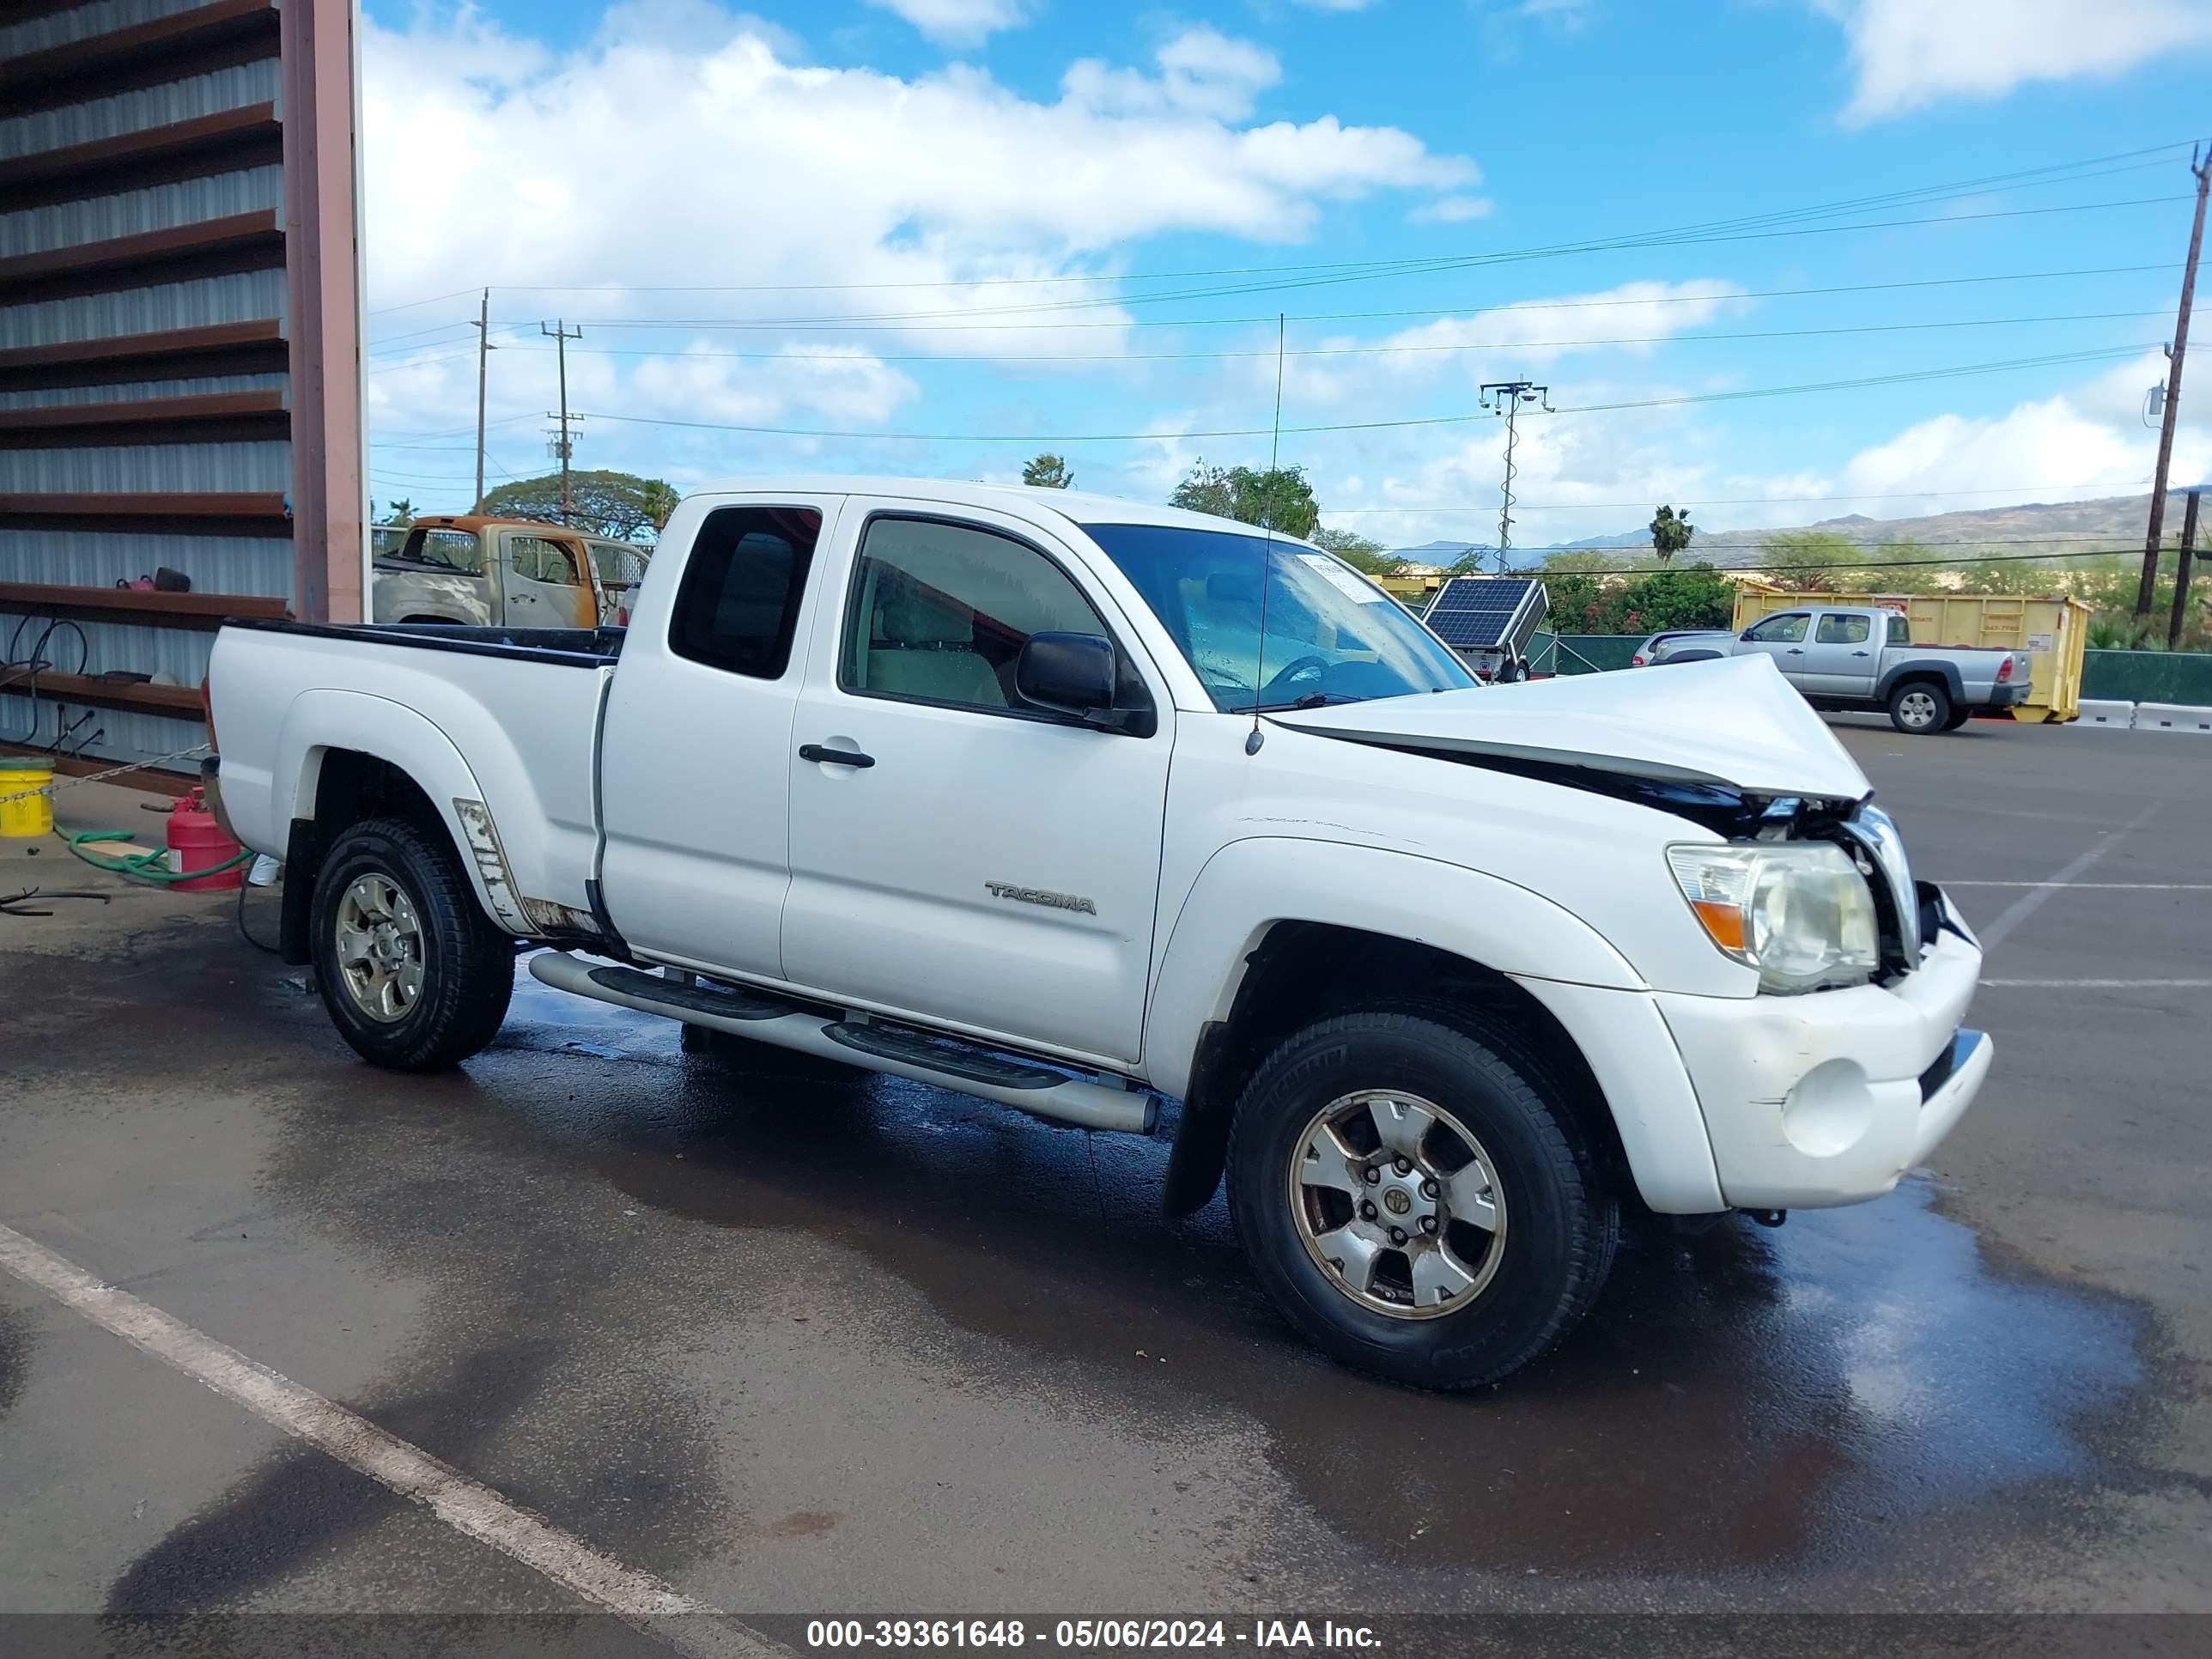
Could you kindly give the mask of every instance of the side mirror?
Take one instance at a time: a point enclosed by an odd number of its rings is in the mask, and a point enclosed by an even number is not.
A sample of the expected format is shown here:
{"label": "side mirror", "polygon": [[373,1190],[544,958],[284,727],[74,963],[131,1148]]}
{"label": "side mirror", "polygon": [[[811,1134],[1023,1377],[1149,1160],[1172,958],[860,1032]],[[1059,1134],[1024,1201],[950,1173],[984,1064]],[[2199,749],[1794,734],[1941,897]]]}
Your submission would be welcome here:
{"label": "side mirror", "polygon": [[1024,645],[1016,665],[1016,690],[1025,702],[1060,714],[1091,720],[1113,709],[1116,668],[1112,644],[1101,635],[1071,632],[1042,632],[1031,635]]}

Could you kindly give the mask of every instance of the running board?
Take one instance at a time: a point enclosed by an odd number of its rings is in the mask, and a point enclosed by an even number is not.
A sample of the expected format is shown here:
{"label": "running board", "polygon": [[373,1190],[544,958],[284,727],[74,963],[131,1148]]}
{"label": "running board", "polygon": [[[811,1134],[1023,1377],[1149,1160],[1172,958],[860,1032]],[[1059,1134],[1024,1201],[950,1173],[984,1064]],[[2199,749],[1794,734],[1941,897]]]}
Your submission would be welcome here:
{"label": "running board", "polygon": [[1150,1091],[1099,1085],[955,1039],[857,1020],[836,1020],[775,999],[771,994],[690,984],[629,969],[594,963],[559,951],[544,951],[528,958],[532,976],[553,988],[599,1001],[659,1015],[799,1052],[989,1099],[1043,1117],[1089,1128],[1141,1134],[1150,1133],[1157,1122],[1158,1099]]}

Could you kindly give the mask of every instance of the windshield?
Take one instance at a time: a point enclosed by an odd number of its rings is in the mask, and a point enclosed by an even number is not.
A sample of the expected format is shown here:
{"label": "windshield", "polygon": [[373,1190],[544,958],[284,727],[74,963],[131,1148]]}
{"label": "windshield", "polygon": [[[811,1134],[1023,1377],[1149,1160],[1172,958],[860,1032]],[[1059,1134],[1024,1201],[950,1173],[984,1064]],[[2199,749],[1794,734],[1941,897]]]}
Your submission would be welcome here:
{"label": "windshield", "polygon": [[[1473,687],[1473,675],[1385,592],[1339,560],[1297,544],[1241,532],[1209,532],[1170,526],[1097,524],[1083,526],[1138,589],[1202,680],[1217,708],[1231,714]],[[1262,558],[1267,560],[1265,652],[1262,661],[1261,628]]]}

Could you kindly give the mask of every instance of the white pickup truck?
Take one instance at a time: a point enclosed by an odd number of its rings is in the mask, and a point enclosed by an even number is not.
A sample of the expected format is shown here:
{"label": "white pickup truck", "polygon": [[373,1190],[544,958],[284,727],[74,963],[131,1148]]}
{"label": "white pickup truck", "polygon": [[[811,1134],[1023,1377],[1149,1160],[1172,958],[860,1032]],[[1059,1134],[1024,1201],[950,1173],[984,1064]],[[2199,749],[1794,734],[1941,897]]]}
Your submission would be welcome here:
{"label": "white pickup truck", "polygon": [[1982,963],[1978,945],[1937,889],[1916,880],[1860,769],[1766,659],[1485,689],[1382,591],[1319,549],[1214,519],[1075,492],[905,480],[808,479],[692,495],[668,524],[624,633],[234,624],[219,635],[210,677],[221,805],[240,840],[285,862],[283,938],[353,1048],[389,1067],[447,1066],[489,1043],[507,1010],[519,941],[541,981],[710,1032],[945,1085],[1089,1128],[1172,1134],[1164,1199],[1171,1215],[1200,1207],[1221,1183],[1256,1274],[1292,1324],[1346,1362],[1413,1384],[1458,1388],[1501,1377],[1559,1340],[1598,1293],[1626,1205],[1680,1218],[1849,1203],[1880,1196],[1942,1139],[1983,1085],[1992,1045],[1961,1024]]}

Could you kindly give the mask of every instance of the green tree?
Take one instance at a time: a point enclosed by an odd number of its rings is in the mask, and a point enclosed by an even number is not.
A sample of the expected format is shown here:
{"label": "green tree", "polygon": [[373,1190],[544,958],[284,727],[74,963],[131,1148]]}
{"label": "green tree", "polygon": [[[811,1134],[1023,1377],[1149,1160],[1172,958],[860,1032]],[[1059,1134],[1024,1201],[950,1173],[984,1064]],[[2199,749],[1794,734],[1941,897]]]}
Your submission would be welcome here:
{"label": "green tree", "polygon": [[1641,633],[1682,628],[1728,628],[1732,624],[1735,590],[1711,563],[1702,562],[1689,567],[1650,572],[1624,585],[1621,593],[1623,633]]}
{"label": "green tree", "polygon": [[1301,466],[1257,471],[1242,465],[1225,469],[1200,460],[1176,489],[1169,501],[1173,506],[1255,526],[1267,525],[1284,534],[1301,538],[1310,537],[1318,523],[1320,509]]}
{"label": "green tree", "polygon": [[1671,505],[1661,505],[1649,527],[1655,553],[1662,564],[1668,562],[1675,554],[1687,548],[1695,532],[1686,509],[1678,515]]}
{"label": "green tree", "polygon": [[[680,501],[680,492],[665,482],[616,471],[597,470],[571,472],[569,494],[572,506],[565,522],[588,533],[624,540],[655,538]],[[482,508],[486,515],[562,523],[561,475],[556,473],[502,485],[487,493]]]}
{"label": "green tree", "polygon": [[1073,487],[1074,477],[1062,457],[1050,453],[1042,453],[1024,465],[1021,482],[1029,486],[1066,489]]}
{"label": "green tree", "polygon": [[1318,526],[1308,538],[1370,576],[1395,576],[1403,574],[1407,561],[1392,556],[1381,543],[1353,532],[1328,526]]}
{"label": "green tree", "polygon": [[400,498],[388,503],[386,518],[380,522],[389,526],[407,526],[410,524],[415,514],[410,498]]}
{"label": "green tree", "polygon": [[1809,530],[1778,533],[1757,550],[1749,568],[1796,591],[1837,592],[1865,591],[1869,575],[1853,574],[1869,562],[1864,553],[1844,537],[1834,532]]}

